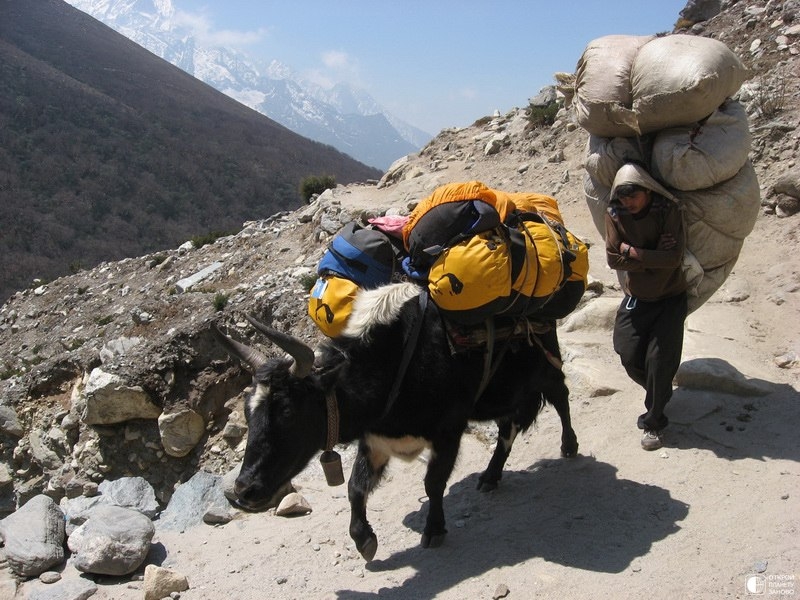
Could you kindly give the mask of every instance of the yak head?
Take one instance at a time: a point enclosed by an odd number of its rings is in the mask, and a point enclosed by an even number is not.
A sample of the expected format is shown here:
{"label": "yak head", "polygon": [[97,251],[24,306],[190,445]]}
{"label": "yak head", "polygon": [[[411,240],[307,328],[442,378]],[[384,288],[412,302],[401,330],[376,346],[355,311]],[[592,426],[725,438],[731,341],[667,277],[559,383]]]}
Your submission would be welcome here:
{"label": "yak head", "polygon": [[299,473],[323,446],[326,439],[327,423],[324,392],[321,379],[313,370],[314,350],[296,338],[268,327],[248,316],[249,320],[254,327],[292,357],[281,359],[268,359],[258,351],[232,339],[215,328],[218,337],[228,351],[247,365],[253,376],[252,390],[245,403],[245,414],[248,427],[247,442],[242,466],[234,487],[235,503],[247,510],[263,510],[275,505],[275,495],[291,482],[291,478]]}

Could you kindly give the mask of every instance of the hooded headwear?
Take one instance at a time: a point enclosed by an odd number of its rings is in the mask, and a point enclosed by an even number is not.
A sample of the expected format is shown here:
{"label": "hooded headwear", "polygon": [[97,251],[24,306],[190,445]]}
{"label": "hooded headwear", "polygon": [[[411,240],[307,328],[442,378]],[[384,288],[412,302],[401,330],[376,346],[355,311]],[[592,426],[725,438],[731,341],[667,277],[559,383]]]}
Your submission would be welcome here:
{"label": "hooded headwear", "polygon": [[665,198],[677,202],[677,198],[658,182],[640,165],[633,163],[627,163],[618,169],[612,185],[610,197],[612,200],[616,199],[616,190],[619,185],[631,184],[641,186],[657,193]]}

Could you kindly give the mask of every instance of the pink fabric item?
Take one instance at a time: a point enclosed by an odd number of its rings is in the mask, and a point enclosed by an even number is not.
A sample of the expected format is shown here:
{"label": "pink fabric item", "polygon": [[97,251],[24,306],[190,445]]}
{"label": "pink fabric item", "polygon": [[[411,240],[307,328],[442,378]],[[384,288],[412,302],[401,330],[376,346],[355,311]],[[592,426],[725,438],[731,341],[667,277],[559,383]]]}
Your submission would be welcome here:
{"label": "pink fabric item", "polygon": [[368,220],[369,222],[385,233],[398,238],[402,238],[402,232],[403,228],[409,220],[408,216],[391,215],[393,216],[375,217]]}

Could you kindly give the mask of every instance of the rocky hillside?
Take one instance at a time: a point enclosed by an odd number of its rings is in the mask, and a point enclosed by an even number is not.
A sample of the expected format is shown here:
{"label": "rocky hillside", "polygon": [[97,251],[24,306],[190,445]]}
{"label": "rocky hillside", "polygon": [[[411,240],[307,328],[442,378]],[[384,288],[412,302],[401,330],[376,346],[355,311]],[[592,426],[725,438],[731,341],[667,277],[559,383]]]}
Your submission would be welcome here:
{"label": "rocky hillside", "polygon": [[0,303],[38,278],[47,281],[106,260],[116,260],[178,245],[187,239],[237,230],[243,221],[302,206],[300,184],[306,177],[332,175],[342,184],[380,177],[381,173],[324,144],[306,139],[194,78],[61,0],[44,0],[40,2],[1,2],[0,9],[0,203],[4,209],[0,215],[0,251],[5,259],[0,264]]}
{"label": "rocky hillside", "polygon": [[[588,216],[582,187],[587,133],[577,126],[569,110],[562,110],[552,127],[531,128],[523,108],[480,120],[468,128],[443,131],[421,151],[397,161],[377,184],[354,184],[330,190],[302,209],[243,224],[242,231],[196,249],[190,242],[176,249],[110,263],[13,295],[0,310],[0,509],[6,514],[42,492],[55,499],[78,496],[104,482],[127,476],[143,476],[154,486],[159,503],[167,503],[177,485],[199,471],[227,474],[242,456],[246,432],[240,394],[250,379],[215,342],[209,327],[216,322],[240,338],[259,342],[243,316],[251,312],[266,323],[315,343],[322,338],[306,316],[307,295],[317,263],[331,237],[345,222],[374,215],[404,214],[435,187],[448,182],[478,179],[490,186],[512,191],[533,190],[557,197],[570,229],[591,243],[592,285],[584,303],[618,291],[613,273],[605,268],[601,239]],[[796,2],[778,3],[737,2],[717,16],[683,31],[723,39],[755,73],[738,97],[747,108],[754,140],[752,155],[762,193],[762,211],[728,284],[712,300],[728,304],[733,318],[750,324],[763,361],[779,365],[792,385],[798,384],[800,270],[791,258],[800,247],[797,231],[800,173],[798,167],[800,111],[800,13]]]}

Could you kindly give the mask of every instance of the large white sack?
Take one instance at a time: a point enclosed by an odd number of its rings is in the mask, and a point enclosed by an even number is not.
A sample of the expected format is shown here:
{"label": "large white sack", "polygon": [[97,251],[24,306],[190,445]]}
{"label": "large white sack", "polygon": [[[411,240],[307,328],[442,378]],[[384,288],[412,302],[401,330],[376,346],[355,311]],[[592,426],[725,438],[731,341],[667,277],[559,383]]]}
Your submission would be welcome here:
{"label": "large white sack", "polygon": [[628,122],[640,134],[693,123],[710,115],[729,97],[734,95],[750,74],[736,55],[722,42],[711,38],[682,34],[675,34],[650,40],[638,50],[631,68],[631,91],[633,98],[633,111],[635,119]]}
{"label": "large white sack", "polygon": [[634,59],[639,49],[655,38],[653,36],[610,35],[595,39],[587,45],[576,66],[574,98],[572,100],[578,124],[592,134],[604,137],[624,137],[636,135],[636,131],[628,122],[630,118],[629,114],[633,101],[631,86],[631,71]]}
{"label": "large white sack", "polygon": [[713,269],[704,270],[703,276],[695,286],[688,289],[687,296],[688,312],[690,313],[694,311],[704,304],[722,285],[726,280],[732,271],[736,263],[736,257],[725,264]]}
{"label": "large white sack", "polygon": [[760,190],[756,174],[749,159],[734,177],[713,187],[701,190],[683,191],[676,194],[684,208],[685,222],[690,225],[696,222],[702,222],[710,229],[736,239],[743,240],[753,229],[760,207]]}
{"label": "large white sack", "polygon": [[627,162],[638,162],[642,164],[647,164],[651,154],[652,136],[628,137],[603,137],[590,134],[587,143],[585,163],[585,168],[595,181],[609,188],[613,185],[614,179],[619,168]]}
{"label": "large white sack", "polygon": [[[760,191],[756,175],[751,163],[747,162],[733,178],[709,189],[675,193],[682,205],[687,235],[687,248],[684,259],[684,273],[689,284],[688,292],[689,312],[701,307],[725,281],[735,265],[744,243],[744,239],[753,229],[760,207]],[[698,276],[698,264],[702,271],[702,276]]]}
{"label": "large white sack", "polygon": [[686,222],[687,249],[697,260],[704,270],[714,269],[737,258],[744,243],[743,239],[727,235],[712,228],[702,221]]}
{"label": "large white sack", "polygon": [[680,190],[697,190],[712,187],[735,176],[747,161],[751,146],[751,137],[747,114],[744,107],[738,102],[729,99],[704,122],[662,130],[655,135],[651,156],[651,167],[653,175],[670,187]]}
{"label": "large white sack", "polygon": [[605,186],[597,180],[593,178],[589,172],[584,173],[584,196],[594,224],[603,239],[605,239],[605,214],[609,204],[611,187]]}

